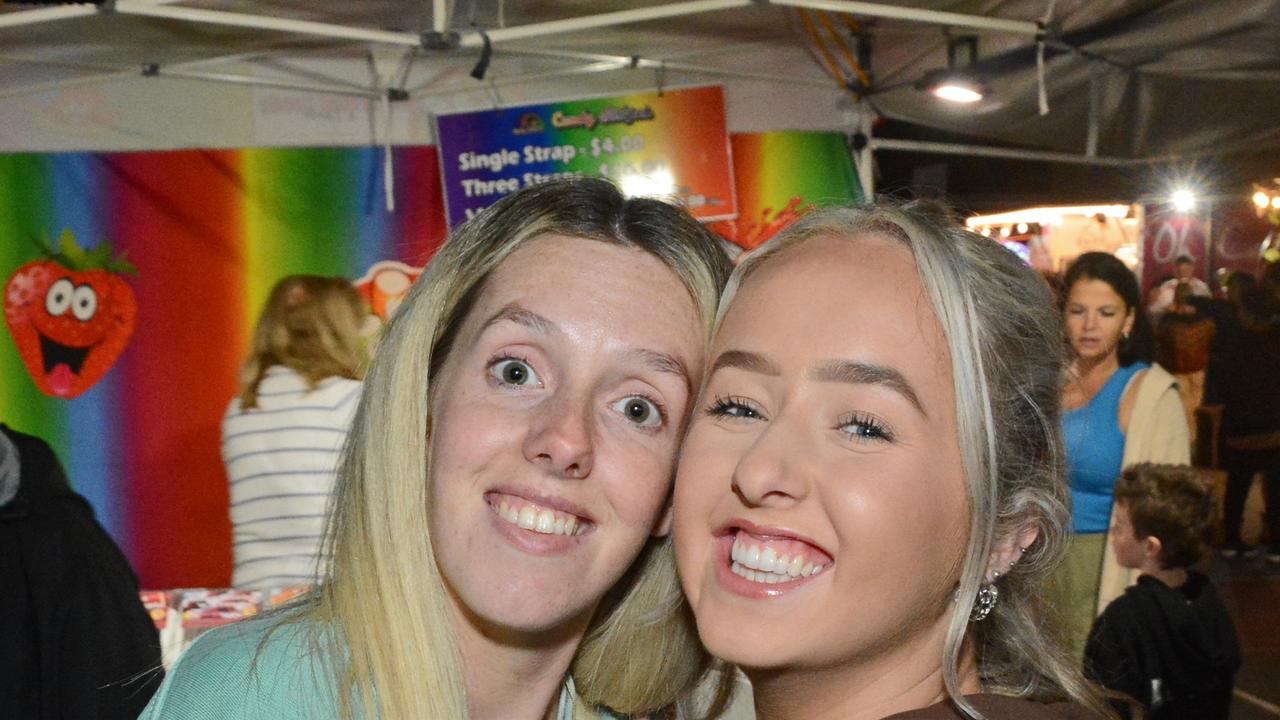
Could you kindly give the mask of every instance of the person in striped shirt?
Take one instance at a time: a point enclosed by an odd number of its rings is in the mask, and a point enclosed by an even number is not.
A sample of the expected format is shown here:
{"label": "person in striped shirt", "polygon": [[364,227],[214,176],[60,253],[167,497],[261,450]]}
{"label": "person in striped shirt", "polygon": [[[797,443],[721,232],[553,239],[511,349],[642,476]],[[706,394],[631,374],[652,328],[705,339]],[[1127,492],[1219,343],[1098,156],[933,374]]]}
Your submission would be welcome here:
{"label": "person in striped shirt", "polygon": [[345,278],[295,275],[283,278],[275,285],[254,331],[250,354],[242,370],[240,395],[232,400],[222,421],[222,455],[229,482],[234,564],[232,582],[235,587],[260,589],[315,582],[322,567],[320,552],[326,506],[332,493],[337,462],[357,405],[366,358],[361,328],[366,314],[360,297]]}

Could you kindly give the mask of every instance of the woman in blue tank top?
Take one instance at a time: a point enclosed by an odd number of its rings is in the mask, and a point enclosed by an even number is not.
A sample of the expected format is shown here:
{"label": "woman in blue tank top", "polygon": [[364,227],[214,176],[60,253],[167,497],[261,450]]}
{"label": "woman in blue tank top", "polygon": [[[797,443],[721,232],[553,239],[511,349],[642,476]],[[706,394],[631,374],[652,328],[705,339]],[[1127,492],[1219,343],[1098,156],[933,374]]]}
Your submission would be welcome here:
{"label": "woman in blue tank top", "polygon": [[1137,392],[1147,373],[1154,350],[1150,325],[1140,309],[1140,291],[1134,274],[1118,259],[1107,253],[1093,252],[1081,255],[1067,271],[1063,286],[1063,316],[1071,357],[1063,393],[1063,430],[1073,508],[1074,535],[1066,561],[1051,582],[1051,596],[1068,626],[1071,643],[1081,653],[1095,613],[1115,483],[1120,474],[1125,453],[1126,438]]}

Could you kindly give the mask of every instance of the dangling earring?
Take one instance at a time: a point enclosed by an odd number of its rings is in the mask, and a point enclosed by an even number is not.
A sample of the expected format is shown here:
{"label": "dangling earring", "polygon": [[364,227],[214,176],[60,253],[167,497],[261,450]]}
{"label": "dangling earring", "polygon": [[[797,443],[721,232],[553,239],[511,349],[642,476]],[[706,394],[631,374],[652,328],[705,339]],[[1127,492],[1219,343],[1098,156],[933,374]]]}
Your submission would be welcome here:
{"label": "dangling earring", "polygon": [[[979,588],[970,617],[970,622],[980,622],[988,617],[998,602],[999,597],[999,593],[993,578],[993,582],[984,584]],[[998,579],[998,575],[994,579]]]}

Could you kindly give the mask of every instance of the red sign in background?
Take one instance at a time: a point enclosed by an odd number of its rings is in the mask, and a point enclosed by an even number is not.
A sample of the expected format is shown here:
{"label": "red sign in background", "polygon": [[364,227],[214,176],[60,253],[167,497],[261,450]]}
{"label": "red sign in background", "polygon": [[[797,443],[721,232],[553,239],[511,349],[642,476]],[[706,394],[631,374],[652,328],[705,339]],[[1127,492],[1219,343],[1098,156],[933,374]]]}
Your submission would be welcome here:
{"label": "red sign in background", "polygon": [[1233,203],[1224,203],[1215,207],[1213,213],[1211,259],[1213,269],[1225,268],[1232,271],[1242,271],[1255,274],[1259,271],[1261,246],[1272,228],[1265,218],[1259,218],[1252,203],[1244,201]]}
{"label": "red sign in background", "polygon": [[1209,254],[1208,250],[1209,222],[1207,217],[1201,214],[1176,212],[1166,205],[1149,205],[1144,208],[1145,219],[1142,246],[1142,272],[1141,281],[1144,298],[1153,286],[1173,276],[1175,260],[1182,255],[1190,256],[1195,264],[1195,276],[1207,281],[1209,276]]}

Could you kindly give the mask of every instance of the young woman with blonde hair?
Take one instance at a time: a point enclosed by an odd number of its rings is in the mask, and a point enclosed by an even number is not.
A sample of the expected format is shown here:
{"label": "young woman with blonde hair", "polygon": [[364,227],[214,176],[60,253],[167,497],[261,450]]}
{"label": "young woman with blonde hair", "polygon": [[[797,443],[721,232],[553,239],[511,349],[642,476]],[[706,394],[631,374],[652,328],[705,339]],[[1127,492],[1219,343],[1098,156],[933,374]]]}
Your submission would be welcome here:
{"label": "young woman with blonde hair", "polygon": [[591,718],[604,711],[631,715],[668,706],[701,675],[707,661],[687,620],[666,535],[666,510],[675,454],[698,385],[718,294],[730,268],[714,237],[682,211],[655,200],[625,199],[605,181],[581,179],[541,184],[510,195],[459,229],[437,254],[391,322],[372,364],[343,460],[327,539],[332,552],[324,584],[298,608],[276,618],[241,624],[197,641],[178,664],[144,717]]}
{"label": "young woman with blonde hair", "polygon": [[1058,416],[1062,369],[1061,322],[1047,288],[1031,269],[995,242],[960,228],[933,209],[908,205],[825,209],[805,216],[738,264],[722,300],[707,378],[681,454],[674,498],[674,528],[679,569],[702,639],[710,652],[739,666],[752,681],[757,717],[855,720],[923,718],[1004,720],[1094,718],[1108,710],[1055,639],[1040,593],[1041,582],[1062,557],[1069,517]]}
{"label": "young woman with blonde hair", "polygon": [[338,457],[354,414],[366,362],[361,326],[368,316],[362,301],[348,279],[294,274],[280,279],[273,288],[253,332],[249,356],[241,372],[241,394],[231,401],[222,421],[222,455],[229,482],[230,512],[233,530],[233,586],[259,589],[315,582],[322,563],[320,553],[325,507],[332,493]]}

